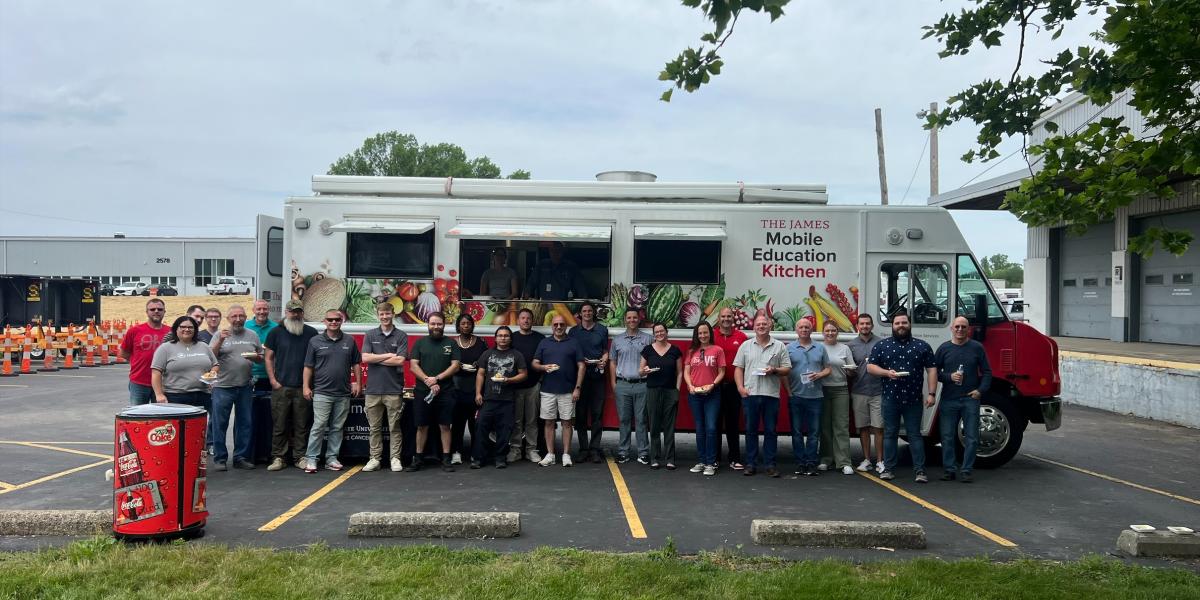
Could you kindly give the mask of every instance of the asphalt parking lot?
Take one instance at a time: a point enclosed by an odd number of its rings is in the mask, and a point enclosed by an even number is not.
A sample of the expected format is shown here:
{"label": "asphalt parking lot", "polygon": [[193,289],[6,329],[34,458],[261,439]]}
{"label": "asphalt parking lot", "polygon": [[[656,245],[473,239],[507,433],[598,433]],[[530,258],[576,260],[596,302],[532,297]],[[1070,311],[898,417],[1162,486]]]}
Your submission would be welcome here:
{"label": "asphalt parking lot", "polygon": [[[635,463],[542,468],[522,460],[504,471],[491,468],[444,473],[435,468],[413,473],[343,471],[306,474],[297,469],[208,472],[209,522],[202,542],[294,548],[317,542],[343,547],[428,542],[387,539],[353,539],[346,536],[347,516],[359,511],[518,511],[522,518],[522,534],[515,539],[439,541],[444,545],[484,547],[504,551],[550,546],[612,551],[645,551],[673,543],[683,554],[726,549],[796,558],[841,557],[866,560],[904,556],[1074,559],[1090,553],[1113,553],[1118,532],[1131,523],[1200,527],[1200,431],[1069,405],[1061,430],[1048,433],[1030,425],[1020,456],[1001,469],[976,472],[976,483],[940,482],[937,463],[929,469],[932,481],[924,486],[911,481],[911,469],[901,466],[896,481],[883,482],[871,476],[827,473],[815,478],[791,477],[790,444],[780,440],[782,478],[748,477],[727,469],[710,479],[687,471],[696,454],[691,434],[679,434],[681,470],[656,472]],[[109,509],[112,487],[104,478],[112,448],[113,415],[126,406],[125,367],[110,366],[65,373],[27,375],[0,382],[0,509]],[[925,527],[929,548],[920,551],[844,550],[756,547],[750,540],[750,522],[756,518],[913,521]],[[0,550],[27,549],[65,542],[64,538],[0,537]],[[616,432],[607,432],[605,446],[615,445]]]}

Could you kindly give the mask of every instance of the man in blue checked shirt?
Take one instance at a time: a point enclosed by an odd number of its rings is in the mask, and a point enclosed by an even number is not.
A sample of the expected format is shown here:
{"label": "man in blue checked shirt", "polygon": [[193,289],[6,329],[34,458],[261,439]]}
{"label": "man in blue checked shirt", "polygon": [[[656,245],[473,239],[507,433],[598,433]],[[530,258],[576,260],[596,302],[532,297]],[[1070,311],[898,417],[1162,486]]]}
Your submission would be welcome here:
{"label": "man in blue checked shirt", "polygon": [[894,315],[892,321],[893,336],[876,344],[868,360],[868,373],[882,378],[882,409],[884,421],[884,470],[880,474],[880,479],[894,479],[894,471],[898,460],[897,451],[899,427],[902,417],[906,430],[917,483],[926,483],[924,444],[921,434],[923,408],[934,405],[938,380],[933,350],[925,341],[912,337],[910,321],[906,311],[902,310]]}

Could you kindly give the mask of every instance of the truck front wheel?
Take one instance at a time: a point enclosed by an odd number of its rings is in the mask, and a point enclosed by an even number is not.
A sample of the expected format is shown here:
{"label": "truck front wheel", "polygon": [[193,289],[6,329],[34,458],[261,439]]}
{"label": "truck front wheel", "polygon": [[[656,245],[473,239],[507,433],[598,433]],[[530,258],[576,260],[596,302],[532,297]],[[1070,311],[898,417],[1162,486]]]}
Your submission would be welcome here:
{"label": "truck front wheel", "polygon": [[[1023,433],[1026,427],[1025,417],[1008,398],[994,394],[989,394],[981,400],[979,441],[976,457],[976,465],[981,468],[994,468],[1002,466],[1016,455],[1023,441]],[[963,438],[960,424],[958,440],[960,451],[963,446]]]}

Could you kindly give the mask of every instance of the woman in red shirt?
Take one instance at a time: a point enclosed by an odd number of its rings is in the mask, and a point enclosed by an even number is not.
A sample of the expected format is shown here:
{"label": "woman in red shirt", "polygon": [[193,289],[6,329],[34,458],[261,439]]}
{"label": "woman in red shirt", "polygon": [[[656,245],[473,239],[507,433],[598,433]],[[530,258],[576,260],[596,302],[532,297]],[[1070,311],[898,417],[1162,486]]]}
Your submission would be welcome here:
{"label": "woman in red shirt", "polygon": [[684,368],[684,377],[688,390],[688,401],[695,423],[699,461],[690,471],[696,473],[702,472],[707,476],[715,475],[717,470],[717,439],[716,426],[721,401],[719,387],[725,376],[726,359],[722,348],[713,344],[713,330],[710,324],[703,321],[695,326],[691,345],[687,353]]}

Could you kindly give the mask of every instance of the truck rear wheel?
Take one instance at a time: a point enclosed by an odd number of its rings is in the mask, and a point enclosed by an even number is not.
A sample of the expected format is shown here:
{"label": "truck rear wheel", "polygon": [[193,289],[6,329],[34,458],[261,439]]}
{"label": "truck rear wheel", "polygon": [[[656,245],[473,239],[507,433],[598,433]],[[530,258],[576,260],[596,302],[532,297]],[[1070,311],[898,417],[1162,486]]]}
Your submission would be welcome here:
{"label": "truck rear wheel", "polygon": [[[1024,415],[1016,408],[1010,399],[994,394],[989,394],[982,399],[980,407],[980,425],[979,442],[975,464],[980,468],[996,468],[1005,464],[1017,454],[1022,443],[1026,422]],[[964,446],[962,432],[960,423],[958,439],[958,448],[960,457]]]}

